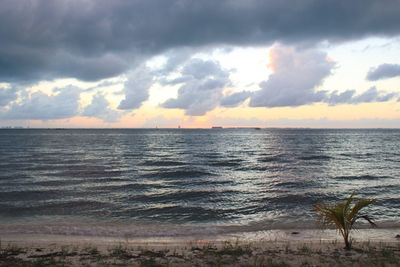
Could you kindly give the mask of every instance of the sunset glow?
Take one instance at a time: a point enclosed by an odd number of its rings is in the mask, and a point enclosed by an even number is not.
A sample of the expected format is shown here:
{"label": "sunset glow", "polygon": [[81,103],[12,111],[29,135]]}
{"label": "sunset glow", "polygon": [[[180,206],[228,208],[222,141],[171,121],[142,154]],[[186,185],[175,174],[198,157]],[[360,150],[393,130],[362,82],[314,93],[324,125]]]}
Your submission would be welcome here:
{"label": "sunset glow", "polygon": [[[212,42],[190,46],[183,44],[165,48],[144,56],[136,51],[136,42],[125,43],[126,47],[120,51],[103,51],[96,55],[88,54],[80,60],[69,59],[80,71],[60,69],[51,70],[37,63],[37,73],[24,74],[26,66],[14,66],[22,71],[11,74],[5,71],[0,76],[0,126],[49,127],[85,128],[89,127],[102,128],[181,127],[196,128],[217,125],[233,127],[353,127],[400,127],[399,57],[400,42],[396,34],[377,38],[378,34],[372,33],[355,38],[343,38],[339,39],[328,37],[314,38],[312,32],[294,41],[259,36],[261,41],[249,41],[242,43],[237,40],[223,43]],[[22,14],[27,8],[22,4],[12,7]],[[55,69],[58,63],[63,65],[69,62],[53,62]],[[48,48],[62,51],[62,46]],[[117,12],[119,6],[106,12]],[[21,55],[22,51],[13,53],[15,57]],[[103,43],[115,41],[103,39]],[[10,36],[10,42],[17,42]],[[33,24],[32,28],[41,26]],[[0,55],[3,62],[5,57]]]}

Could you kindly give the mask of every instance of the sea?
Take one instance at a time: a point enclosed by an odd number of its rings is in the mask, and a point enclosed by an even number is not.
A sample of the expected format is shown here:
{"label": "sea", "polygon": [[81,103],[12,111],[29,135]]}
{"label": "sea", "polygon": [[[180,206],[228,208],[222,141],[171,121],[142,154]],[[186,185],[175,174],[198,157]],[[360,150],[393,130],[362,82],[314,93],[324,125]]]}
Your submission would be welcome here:
{"label": "sea", "polygon": [[[289,231],[293,234],[320,228],[314,209],[316,203],[331,203],[345,199],[353,193],[358,197],[372,198],[377,201],[365,210],[376,222],[381,229],[400,229],[400,129],[269,129],[248,128],[242,129],[0,129],[0,236],[11,234],[41,234],[99,236],[134,238],[194,237],[233,234],[239,236],[245,233],[249,236],[270,231]],[[367,224],[360,223],[360,228],[367,228]]]}

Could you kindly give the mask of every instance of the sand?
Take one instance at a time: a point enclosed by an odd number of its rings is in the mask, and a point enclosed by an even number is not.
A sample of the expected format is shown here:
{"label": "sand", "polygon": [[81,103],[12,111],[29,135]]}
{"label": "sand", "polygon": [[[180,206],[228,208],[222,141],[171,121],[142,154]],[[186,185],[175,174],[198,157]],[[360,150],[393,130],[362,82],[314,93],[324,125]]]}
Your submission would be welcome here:
{"label": "sand", "polygon": [[1,239],[0,266],[400,266],[400,238],[375,239],[369,240],[361,239],[353,241],[353,249],[349,251],[344,249],[343,243],[339,238],[331,239],[311,239],[306,237],[306,231],[293,231],[288,233],[291,238],[266,238],[257,240],[249,238],[250,234],[244,234],[242,239],[238,236],[219,236],[203,238],[170,238],[117,238],[85,236],[41,235],[3,235]]}

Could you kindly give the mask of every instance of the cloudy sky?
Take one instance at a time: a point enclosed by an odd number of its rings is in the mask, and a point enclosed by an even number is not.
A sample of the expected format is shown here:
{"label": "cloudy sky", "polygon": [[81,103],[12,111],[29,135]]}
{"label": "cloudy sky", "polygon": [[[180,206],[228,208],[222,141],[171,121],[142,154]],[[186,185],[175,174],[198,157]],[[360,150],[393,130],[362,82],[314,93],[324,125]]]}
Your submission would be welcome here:
{"label": "cloudy sky", "polygon": [[270,127],[400,127],[400,0],[395,0],[289,0],[130,0],[76,0],[60,1],[38,0],[0,0],[0,126],[59,127],[171,127],[249,126]]}

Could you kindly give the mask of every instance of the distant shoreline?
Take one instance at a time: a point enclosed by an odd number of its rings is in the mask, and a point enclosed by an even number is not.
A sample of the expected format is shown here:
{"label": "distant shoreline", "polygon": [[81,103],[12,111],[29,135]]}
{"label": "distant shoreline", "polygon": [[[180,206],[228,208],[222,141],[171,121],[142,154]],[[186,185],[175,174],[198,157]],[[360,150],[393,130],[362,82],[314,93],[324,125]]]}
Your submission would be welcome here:
{"label": "distant shoreline", "polygon": [[231,127],[227,126],[219,127],[206,127],[202,128],[170,127],[164,127],[140,128],[142,127],[134,128],[82,128],[78,128],[70,127],[72,128],[54,127],[41,127],[43,128],[35,127],[7,127],[0,127],[0,130],[230,130],[237,129],[260,130],[321,130],[400,130],[400,127],[362,127],[358,128],[336,127],[332,127],[328,128],[322,127],[269,127],[247,126],[235,126]]}

